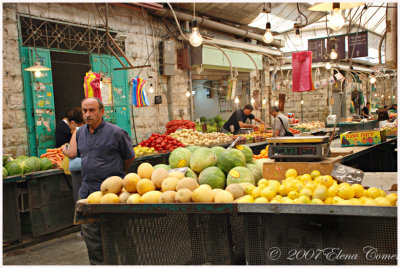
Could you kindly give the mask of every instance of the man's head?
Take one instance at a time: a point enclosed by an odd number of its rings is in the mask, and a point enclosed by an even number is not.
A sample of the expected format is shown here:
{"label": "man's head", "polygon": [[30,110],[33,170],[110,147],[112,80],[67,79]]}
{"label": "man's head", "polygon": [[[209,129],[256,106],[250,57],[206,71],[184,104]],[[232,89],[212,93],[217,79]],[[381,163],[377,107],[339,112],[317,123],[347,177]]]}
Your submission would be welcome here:
{"label": "man's head", "polygon": [[397,108],[397,104],[393,104],[393,106],[396,110]]}
{"label": "man's head", "polygon": [[81,104],[83,117],[85,121],[90,127],[95,128],[99,126],[102,121],[102,117],[104,113],[104,108],[103,104],[99,98],[93,97],[83,99]]}
{"label": "man's head", "polygon": [[276,106],[271,106],[269,110],[271,115],[275,117],[277,116],[279,112],[279,108]]}
{"label": "man's head", "polygon": [[254,109],[252,105],[248,104],[245,106],[244,106],[243,110],[245,115],[247,115],[247,116],[251,114]]}
{"label": "man's head", "polygon": [[369,109],[371,105],[370,102],[367,102],[366,105]]}

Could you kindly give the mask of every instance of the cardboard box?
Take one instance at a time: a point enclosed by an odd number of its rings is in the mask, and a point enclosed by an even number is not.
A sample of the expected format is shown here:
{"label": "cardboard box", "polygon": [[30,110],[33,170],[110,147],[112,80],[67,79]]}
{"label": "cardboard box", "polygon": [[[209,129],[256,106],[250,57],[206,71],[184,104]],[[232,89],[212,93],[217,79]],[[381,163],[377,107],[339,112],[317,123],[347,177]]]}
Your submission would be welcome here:
{"label": "cardboard box", "polygon": [[385,194],[393,193],[397,193],[397,172],[365,172],[364,174],[364,178],[361,184],[362,185],[366,188],[375,187],[383,190],[387,193]]}
{"label": "cardboard box", "polygon": [[330,175],[333,168],[334,164],[339,163],[342,157],[339,157],[323,159],[325,160],[318,162],[268,162],[263,164],[263,178],[270,180],[285,180],[285,174],[287,170],[292,168],[296,170],[299,175],[304,174],[310,174],[314,170],[319,170],[322,175]]}
{"label": "cardboard box", "polygon": [[341,144],[342,147],[355,146],[366,146],[370,145],[379,144],[384,141],[386,140],[386,135],[385,131],[373,130],[369,130],[371,131],[353,131],[347,132],[340,134]]}

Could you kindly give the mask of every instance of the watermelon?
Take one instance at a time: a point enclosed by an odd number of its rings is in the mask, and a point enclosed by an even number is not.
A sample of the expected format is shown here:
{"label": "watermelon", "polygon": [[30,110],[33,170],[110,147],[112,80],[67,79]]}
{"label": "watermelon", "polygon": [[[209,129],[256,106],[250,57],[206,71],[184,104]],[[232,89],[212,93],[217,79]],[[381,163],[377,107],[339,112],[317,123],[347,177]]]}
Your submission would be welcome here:
{"label": "watermelon", "polygon": [[36,171],[40,171],[40,159],[38,157],[34,156],[33,156],[28,159],[32,159],[36,164]]}
{"label": "watermelon", "polygon": [[262,169],[261,169],[254,164],[247,164],[246,167],[247,168],[251,171],[254,177],[255,183],[258,183],[259,180],[263,178],[263,176]]}
{"label": "watermelon", "polygon": [[222,147],[218,146],[213,146],[215,147],[210,148],[214,153],[217,157],[218,159],[219,157],[219,156],[222,152],[226,151],[226,149]]}
{"label": "watermelon", "polygon": [[2,172],[3,179],[7,177],[8,176],[8,172],[6,168],[4,166],[3,169],[3,174]]}
{"label": "watermelon", "polygon": [[199,184],[206,184],[210,185],[213,189],[217,188],[222,189],[224,189],[226,180],[224,172],[219,168],[214,166],[205,169],[200,173],[199,178]]}
{"label": "watermelon", "polygon": [[217,163],[217,159],[216,155],[212,152],[212,150],[208,148],[202,147],[193,152],[190,159],[190,168],[195,172],[199,173],[205,169],[206,168],[211,166],[215,166]]}
{"label": "watermelon", "polygon": [[39,159],[40,165],[40,170],[48,170],[53,168],[53,164],[50,159],[44,157]]}
{"label": "watermelon", "polygon": [[268,159],[259,159],[255,160],[255,165],[261,170],[263,170],[263,165],[265,162],[269,162],[272,160]]}
{"label": "watermelon", "polygon": [[198,178],[196,174],[192,169],[188,168],[187,172],[185,173],[185,177],[189,177],[194,178],[197,180],[198,180]]}
{"label": "watermelon", "polygon": [[239,166],[245,167],[246,163],[246,159],[244,155],[240,150],[234,149],[228,149],[223,152],[220,155],[218,159],[218,167],[223,170],[226,174],[233,168]]}
{"label": "watermelon", "polygon": [[[37,170],[37,164],[36,159],[31,158],[27,158],[29,159],[26,159],[22,162],[23,166],[23,174],[34,172]],[[40,167],[40,162],[39,164],[39,169]]]}
{"label": "watermelon", "polygon": [[185,148],[189,150],[193,153],[195,150],[196,150],[202,147],[198,146],[192,145]]}
{"label": "watermelon", "polygon": [[158,164],[154,166],[153,169],[154,170],[158,169],[159,168],[163,168],[167,170],[167,171],[171,169],[171,166],[170,165],[162,164]]}
{"label": "watermelon", "polygon": [[172,168],[176,168],[189,167],[190,162],[190,158],[192,153],[191,151],[183,147],[178,147],[172,151],[169,157],[169,163],[171,167]]}
{"label": "watermelon", "polygon": [[234,184],[236,184],[244,182],[250,183],[254,185],[255,185],[255,182],[254,177],[252,173],[248,168],[244,167],[236,167],[232,169],[231,169],[228,174],[227,177],[227,185]]}
{"label": "watermelon", "polygon": [[18,161],[14,160],[6,164],[5,168],[6,168],[8,172],[8,176],[19,175],[23,173],[22,165],[19,162],[23,160]]}
{"label": "watermelon", "polygon": [[22,156],[19,156],[15,159],[18,160],[25,160],[29,158],[29,157],[25,155],[20,155]]}
{"label": "watermelon", "polygon": [[3,155],[3,167],[9,162],[13,161],[14,159],[9,155]]}
{"label": "watermelon", "polygon": [[251,149],[251,148],[246,145],[237,145],[236,148],[237,149],[241,151],[244,155],[246,159],[247,164],[248,163],[251,163],[253,160],[253,153]]}

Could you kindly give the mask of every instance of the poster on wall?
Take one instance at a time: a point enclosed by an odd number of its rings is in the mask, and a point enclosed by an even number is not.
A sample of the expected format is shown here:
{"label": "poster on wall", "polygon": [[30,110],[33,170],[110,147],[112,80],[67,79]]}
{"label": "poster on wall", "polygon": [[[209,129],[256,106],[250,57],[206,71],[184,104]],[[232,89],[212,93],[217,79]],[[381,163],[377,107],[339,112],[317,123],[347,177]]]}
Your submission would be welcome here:
{"label": "poster on wall", "polygon": [[101,92],[103,104],[106,106],[109,106],[113,105],[112,92],[112,88],[111,77],[104,77],[101,82],[100,84],[101,86]]}

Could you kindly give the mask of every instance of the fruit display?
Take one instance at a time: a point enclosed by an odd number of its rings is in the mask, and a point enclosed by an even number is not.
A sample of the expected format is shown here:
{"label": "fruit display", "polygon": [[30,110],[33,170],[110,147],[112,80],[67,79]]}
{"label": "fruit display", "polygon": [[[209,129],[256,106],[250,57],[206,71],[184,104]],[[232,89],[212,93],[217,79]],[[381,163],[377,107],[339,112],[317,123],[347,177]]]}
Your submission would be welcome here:
{"label": "fruit display", "polygon": [[299,134],[302,132],[300,130],[289,127],[289,131],[293,134]]}
{"label": "fruit display", "polygon": [[321,122],[317,121],[314,121],[310,123],[304,123],[298,124],[294,126],[293,125],[293,129],[296,129],[302,132],[308,132],[317,130],[325,127],[325,124]]}
{"label": "fruit display", "polygon": [[148,147],[139,145],[133,148],[136,157],[141,157],[141,156],[157,154],[158,152],[153,148]]}
{"label": "fruit display", "polygon": [[259,155],[255,155],[254,154],[253,159],[261,159],[268,158],[268,151],[269,145],[268,145],[265,147],[266,148],[261,150]]}
{"label": "fruit display", "polygon": [[397,113],[395,113],[389,112],[389,119],[393,119],[397,118]]}
{"label": "fruit display", "polygon": [[141,142],[138,144],[142,147],[146,147],[153,148],[160,153],[164,153],[169,152],[179,147],[184,147],[184,145],[180,142],[172,137],[168,135],[164,134],[153,133],[148,139]]}
{"label": "fruit display", "polygon": [[168,135],[175,132],[176,130],[181,129],[191,129],[195,130],[196,126],[197,125],[193,122],[188,120],[172,120],[166,124],[166,129],[168,130],[164,133],[167,135]]}
{"label": "fruit display", "polygon": [[176,139],[186,146],[193,146],[191,145],[200,146],[211,146],[230,143],[232,142],[232,137],[224,133],[217,132],[211,133],[202,133],[192,129],[182,129],[184,130],[179,130],[171,134],[169,136]]}
{"label": "fruit display", "polygon": [[44,157],[40,158],[33,156],[32,157],[26,156],[20,156],[15,159],[8,155],[3,155],[3,178],[6,178],[8,176],[20,175],[34,172],[39,171],[48,170],[53,168],[53,162],[48,158]]}
{"label": "fruit display", "polygon": [[43,154],[39,157],[43,158],[45,157],[51,160],[53,164],[55,164],[59,166],[61,166],[61,164],[64,158],[64,154],[62,152],[61,147],[57,148],[51,149],[46,149],[46,153]]}

